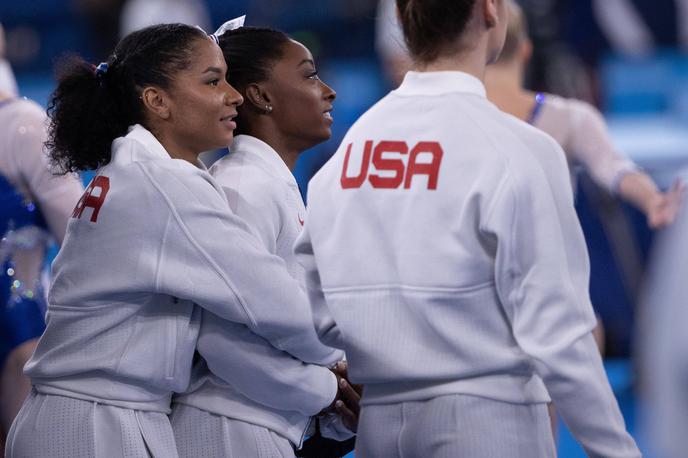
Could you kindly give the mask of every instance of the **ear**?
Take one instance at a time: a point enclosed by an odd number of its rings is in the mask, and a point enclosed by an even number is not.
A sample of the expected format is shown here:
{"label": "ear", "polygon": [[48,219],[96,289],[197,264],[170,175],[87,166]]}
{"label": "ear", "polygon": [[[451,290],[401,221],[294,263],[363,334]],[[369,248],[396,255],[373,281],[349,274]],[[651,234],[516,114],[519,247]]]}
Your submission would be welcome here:
{"label": "ear", "polygon": [[149,86],[144,89],[141,96],[144,105],[151,113],[151,115],[156,116],[162,119],[168,119],[170,115],[170,109],[168,101],[167,94],[161,89],[153,86]]}
{"label": "ear", "polygon": [[259,83],[250,83],[245,90],[245,104],[248,103],[260,111],[263,112],[269,111],[272,104],[271,97],[268,91]]}
{"label": "ear", "polygon": [[499,3],[505,0],[482,0],[483,4],[483,14],[484,22],[487,28],[491,28],[495,27],[498,23],[499,19]]}

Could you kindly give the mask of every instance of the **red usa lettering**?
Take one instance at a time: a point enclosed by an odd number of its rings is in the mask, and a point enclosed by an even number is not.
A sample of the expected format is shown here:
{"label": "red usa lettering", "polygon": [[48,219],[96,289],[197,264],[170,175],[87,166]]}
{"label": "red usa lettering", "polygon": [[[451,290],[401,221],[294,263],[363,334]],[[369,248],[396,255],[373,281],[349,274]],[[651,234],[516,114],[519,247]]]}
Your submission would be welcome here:
{"label": "red usa lettering", "polygon": [[[353,144],[348,145],[344,159],[340,182],[343,189],[360,188],[367,179],[373,188],[382,189],[396,189],[403,185],[403,189],[410,189],[413,176],[422,175],[427,176],[427,189],[436,190],[443,151],[438,142],[423,141],[416,144],[410,151],[406,141],[380,141],[376,146],[372,140],[367,140],[364,145],[361,165],[357,175],[349,176],[349,161]],[[418,162],[418,156],[428,152],[432,158],[430,162]],[[372,162],[376,172],[388,172],[383,175],[378,173],[368,173]],[[403,160],[408,157],[407,161]]]}
{"label": "red usa lettering", "polygon": [[[73,218],[80,218],[87,207],[92,209],[90,221],[95,223],[97,220],[99,212],[104,202],[110,187],[110,182],[108,176],[98,175],[93,179],[76,205],[71,216]],[[96,194],[96,190],[98,190],[97,196]]]}

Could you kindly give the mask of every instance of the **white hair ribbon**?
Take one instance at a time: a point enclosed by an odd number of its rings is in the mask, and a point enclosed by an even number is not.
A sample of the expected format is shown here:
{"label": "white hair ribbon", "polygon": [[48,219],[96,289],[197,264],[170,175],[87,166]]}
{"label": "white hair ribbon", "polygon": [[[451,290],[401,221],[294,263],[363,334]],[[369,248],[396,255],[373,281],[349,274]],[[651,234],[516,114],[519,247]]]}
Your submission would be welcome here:
{"label": "white hair ribbon", "polygon": [[223,35],[226,31],[230,30],[234,30],[239,28],[243,26],[245,21],[246,16],[245,15],[238,17],[228,21],[223,24],[210,36],[215,42],[219,44],[219,37]]}

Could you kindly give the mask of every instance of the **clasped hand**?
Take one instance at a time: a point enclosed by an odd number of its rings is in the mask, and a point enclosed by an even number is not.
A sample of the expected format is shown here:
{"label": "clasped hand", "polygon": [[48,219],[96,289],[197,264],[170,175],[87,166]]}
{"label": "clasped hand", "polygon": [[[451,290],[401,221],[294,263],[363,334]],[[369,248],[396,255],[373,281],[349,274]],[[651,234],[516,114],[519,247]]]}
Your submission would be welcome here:
{"label": "clasped hand", "polygon": [[363,389],[362,385],[355,385],[350,383],[348,379],[348,367],[346,361],[339,361],[331,370],[337,378],[337,385],[338,387],[337,394],[332,404],[322,412],[323,414],[335,412],[341,416],[344,426],[356,433],[360,411],[359,404]]}

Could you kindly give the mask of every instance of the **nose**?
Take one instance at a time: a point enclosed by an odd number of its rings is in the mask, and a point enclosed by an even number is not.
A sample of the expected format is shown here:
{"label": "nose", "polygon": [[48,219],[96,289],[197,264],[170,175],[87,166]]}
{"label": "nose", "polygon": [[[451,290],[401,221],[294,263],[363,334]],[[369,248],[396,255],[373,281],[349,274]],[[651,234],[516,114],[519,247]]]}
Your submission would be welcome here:
{"label": "nose", "polygon": [[322,88],[323,98],[328,101],[331,102],[335,100],[336,96],[336,91],[334,91],[331,87],[321,80],[320,81]]}
{"label": "nose", "polygon": [[226,86],[225,99],[225,103],[228,105],[234,105],[238,106],[242,104],[244,100],[241,94],[231,85],[225,81]]}

